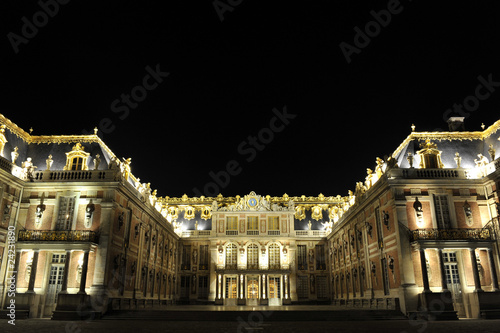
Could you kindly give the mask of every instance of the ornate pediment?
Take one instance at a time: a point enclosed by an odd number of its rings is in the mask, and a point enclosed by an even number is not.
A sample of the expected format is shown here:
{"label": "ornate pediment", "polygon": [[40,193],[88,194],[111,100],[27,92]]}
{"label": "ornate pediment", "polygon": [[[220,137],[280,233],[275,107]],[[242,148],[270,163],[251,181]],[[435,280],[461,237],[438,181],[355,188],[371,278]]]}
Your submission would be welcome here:
{"label": "ornate pediment", "polygon": [[271,203],[269,199],[260,195],[258,195],[253,191],[248,194],[242,197],[236,197],[236,203],[228,205],[219,209],[219,211],[290,211],[294,212],[294,205],[292,200],[288,201],[288,205],[282,205],[275,203]]}

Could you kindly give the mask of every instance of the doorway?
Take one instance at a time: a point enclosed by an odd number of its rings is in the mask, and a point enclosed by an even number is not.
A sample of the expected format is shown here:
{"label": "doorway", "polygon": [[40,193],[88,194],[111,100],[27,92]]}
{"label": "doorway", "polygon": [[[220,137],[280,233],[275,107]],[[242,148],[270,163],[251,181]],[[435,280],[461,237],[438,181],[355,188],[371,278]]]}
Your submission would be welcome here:
{"label": "doorway", "polygon": [[238,280],[236,276],[229,276],[225,278],[225,296],[224,305],[236,306],[237,304],[238,292]]}
{"label": "doorway", "polygon": [[445,268],[447,286],[448,290],[450,290],[453,301],[454,309],[459,317],[465,317],[465,310],[461,285],[456,252],[443,252],[443,260]]}
{"label": "doorway", "polygon": [[52,314],[56,307],[58,294],[61,290],[62,286],[62,282],[64,274],[64,269],[66,258],[66,254],[53,254],[51,263],[46,296],[44,313],[50,315]]}
{"label": "doorway", "polygon": [[256,277],[248,277],[247,280],[247,305],[252,306],[257,306],[259,303],[259,278],[258,276]]}
{"label": "doorway", "polygon": [[269,293],[268,291],[269,297],[269,306],[278,306],[282,305],[281,300],[281,278],[278,276],[270,276],[269,279]]}

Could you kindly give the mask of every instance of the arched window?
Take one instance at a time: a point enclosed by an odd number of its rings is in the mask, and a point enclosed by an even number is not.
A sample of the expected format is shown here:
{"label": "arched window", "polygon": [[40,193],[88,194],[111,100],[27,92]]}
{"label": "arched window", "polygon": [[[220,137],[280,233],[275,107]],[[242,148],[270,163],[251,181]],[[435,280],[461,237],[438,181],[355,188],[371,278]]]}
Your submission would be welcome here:
{"label": "arched window", "polygon": [[428,138],[425,142],[419,145],[422,149],[417,152],[420,158],[420,162],[419,167],[422,168],[443,168],[444,166],[441,160],[441,151],[438,150],[436,144],[431,142]]}
{"label": "arched window", "polygon": [[236,245],[232,244],[231,244],[226,247],[226,269],[236,269],[237,267],[237,249]]}
{"label": "arched window", "polygon": [[279,245],[275,244],[273,244],[269,246],[269,269],[280,269],[280,249]]}
{"label": "arched window", "polygon": [[258,269],[259,267],[259,254],[258,247],[256,244],[252,244],[247,247],[247,269]]}
{"label": "arched window", "polygon": [[84,147],[79,143],[78,143],[73,147],[71,152],[66,153],[67,157],[66,164],[64,167],[64,170],[88,170],[87,160],[90,154],[84,151]]}

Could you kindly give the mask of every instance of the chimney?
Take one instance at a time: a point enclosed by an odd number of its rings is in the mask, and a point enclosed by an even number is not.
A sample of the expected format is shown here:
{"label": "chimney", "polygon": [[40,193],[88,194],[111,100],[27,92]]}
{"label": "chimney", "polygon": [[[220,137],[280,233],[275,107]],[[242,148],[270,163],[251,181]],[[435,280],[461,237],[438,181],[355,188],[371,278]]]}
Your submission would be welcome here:
{"label": "chimney", "polygon": [[465,117],[450,117],[447,121],[449,127],[449,131],[465,131],[464,121]]}

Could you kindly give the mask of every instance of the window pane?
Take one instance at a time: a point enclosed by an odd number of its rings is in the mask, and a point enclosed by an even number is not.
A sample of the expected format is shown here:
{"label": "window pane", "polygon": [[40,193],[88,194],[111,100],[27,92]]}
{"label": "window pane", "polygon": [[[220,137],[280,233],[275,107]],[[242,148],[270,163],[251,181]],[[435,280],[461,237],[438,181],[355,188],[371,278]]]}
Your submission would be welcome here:
{"label": "window pane", "polygon": [[75,197],[60,197],[59,202],[59,207],[58,218],[56,224],[56,230],[70,230],[73,218],[74,213]]}
{"label": "window pane", "polygon": [[259,255],[258,250],[258,246],[254,244],[248,246],[247,251],[247,268],[250,269],[258,269],[259,267],[259,263],[258,259]]}
{"label": "window pane", "polygon": [[280,248],[278,245],[274,244],[273,244],[269,246],[269,269],[280,269]]}
{"label": "window pane", "polygon": [[271,216],[269,217],[268,218],[268,229],[271,231],[279,231],[279,217],[277,216]]}
{"label": "window pane", "polygon": [[257,231],[258,229],[258,217],[248,217],[247,220],[247,230],[252,231]]}
{"label": "window pane", "polygon": [[299,245],[297,246],[298,258],[298,269],[301,270],[306,270],[307,268],[307,252],[306,245]]}
{"label": "window pane", "polygon": [[231,244],[226,247],[226,269],[236,269],[237,267],[237,250],[236,245],[232,244]]}
{"label": "window pane", "polygon": [[231,217],[227,217],[227,221],[226,230],[232,231],[236,231],[238,230],[237,226],[238,222],[238,217],[234,216],[229,216]]}

